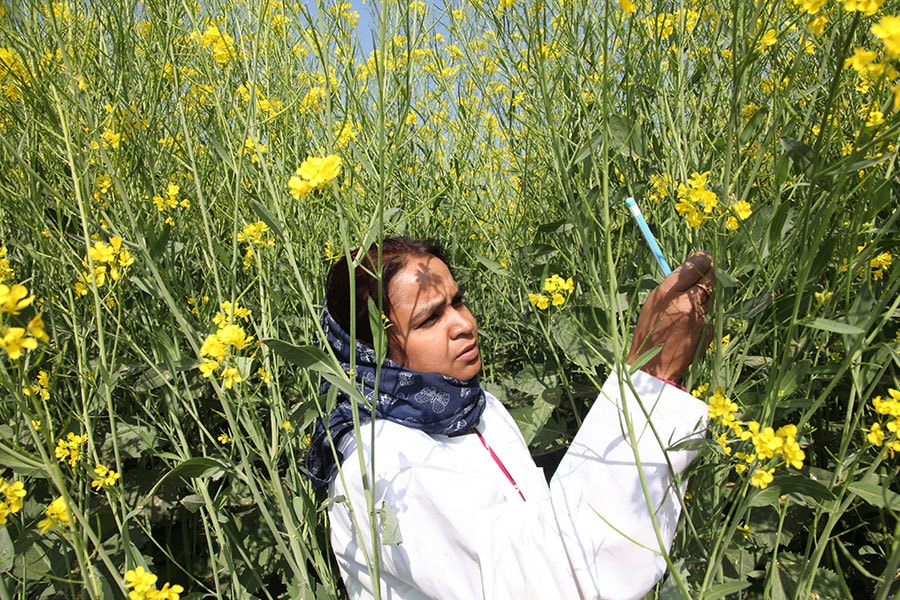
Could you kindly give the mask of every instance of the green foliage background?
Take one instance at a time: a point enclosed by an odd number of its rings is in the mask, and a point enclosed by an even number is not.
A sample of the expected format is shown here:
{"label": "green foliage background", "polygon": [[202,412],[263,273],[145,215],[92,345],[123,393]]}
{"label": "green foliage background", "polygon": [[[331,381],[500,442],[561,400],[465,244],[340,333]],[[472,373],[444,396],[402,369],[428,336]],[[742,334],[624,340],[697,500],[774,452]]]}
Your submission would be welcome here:
{"label": "green foliage background", "polygon": [[[343,595],[328,546],[322,501],[300,470],[312,422],[328,405],[317,393],[318,377],[331,363],[257,342],[229,358],[243,381],[203,376],[201,349],[225,301],[252,311],[243,325],[255,341],[279,340],[299,348],[313,343],[324,273],[336,256],[396,233],[443,240],[480,323],[487,385],[507,399],[538,455],[558,449],[572,436],[603,375],[622,360],[639,303],[661,278],[621,199],[637,196],[671,263],[702,247],[712,254],[719,271],[712,349],[685,377],[689,390],[708,384],[738,404],[737,418],[776,428],[794,423],[806,455],[802,470],[762,460],[739,473],[741,439],[706,443],[694,472],[669,577],[653,594],[658,597],[890,597],[900,564],[895,423],[869,401],[898,388],[898,229],[896,37],[880,41],[871,26],[897,31],[897,3],[791,0],[613,3],[590,1],[371,5],[374,32],[360,31],[350,5],[249,2],[78,1],[4,4],[0,21],[0,235],[3,285],[24,284],[37,300],[19,315],[0,311],[4,335],[41,313],[49,340],[15,360],[6,341],[0,354],[0,468],[5,482],[22,481],[28,495],[0,529],[0,597],[126,597],[124,573],[139,566],[183,587],[183,597],[329,598]],[[288,180],[305,159],[336,154],[343,160],[340,176],[302,199],[291,196]],[[708,171],[704,190],[716,194],[702,225],[693,228],[678,211],[679,187]],[[103,282],[81,275],[96,266],[89,250],[117,238],[134,260]],[[527,300],[554,272],[574,279],[576,292],[561,306],[541,312]],[[48,504],[61,495],[72,514],[69,523],[38,532]],[[87,436],[76,464],[57,458],[56,449],[68,433]],[[99,463],[122,475],[114,485],[92,486]],[[753,468],[776,468],[765,490],[750,483]],[[753,214],[726,227],[738,201],[749,203]],[[261,221],[268,229],[254,246],[244,227]],[[875,422],[887,430],[879,448],[869,438]],[[359,37],[378,50],[364,56]]]}

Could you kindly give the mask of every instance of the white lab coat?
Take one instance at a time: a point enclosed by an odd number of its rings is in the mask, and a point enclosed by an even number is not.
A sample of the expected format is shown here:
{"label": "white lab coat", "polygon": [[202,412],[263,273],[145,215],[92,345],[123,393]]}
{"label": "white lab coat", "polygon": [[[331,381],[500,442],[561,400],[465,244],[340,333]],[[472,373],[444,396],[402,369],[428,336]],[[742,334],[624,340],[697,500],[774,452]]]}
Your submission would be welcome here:
{"label": "white lab coat", "polygon": [[[705,431],[707,405],[678,389],[640,371],[630,377],[640,401],[631,393],[627,380],[623,397],[617,375],[609,377],[548,486],[541,469],[536,466],[512,417],[496,398],[487,393],[487,407],[477,428],[520,489],[516,489],[476,434],[453,437],[433,435],[384,420],[362,426],[363,452],[367,465],[372,457],[371,433],[374,426],[374,494],[376,509],[386,503],[398,518],[402,543],[380,546],[382,598],[452,600],[550,598],[640,598],[665,574],[666,565],[659,546],[670,548],[680,512],[685,483],[679,477],[697,453],[664,449]],[[342,473],[331,485],[330,494],[347,498],[329,507],[332,546],[351,598],[372,598],[372,582],[364,559],[363,544],[371,558],[372,543],[356,441],[344,441]],[[648,507],[624,418],[623,406],[628,408],[650,500]],[[354,526],[349,506],[353,507],[360,533]],[[648,424],[644,411],[651,415],[653,430]],[[651,508],[659,528],[652,526]]]}

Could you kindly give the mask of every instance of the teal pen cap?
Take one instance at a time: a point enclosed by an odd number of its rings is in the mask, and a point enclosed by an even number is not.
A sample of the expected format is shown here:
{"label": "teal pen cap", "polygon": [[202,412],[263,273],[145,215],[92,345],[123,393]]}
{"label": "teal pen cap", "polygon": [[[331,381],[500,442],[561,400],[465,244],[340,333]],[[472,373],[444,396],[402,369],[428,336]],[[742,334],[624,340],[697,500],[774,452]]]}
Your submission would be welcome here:
{"label": "teal pen cap", "polygon": [[637,203],[633,197],[627,197],[625,201],[642,234],[649,246],[664,275],[667,276],[671,273],[671,269],[662,253],[661,249],[656,239],[650,229]]}

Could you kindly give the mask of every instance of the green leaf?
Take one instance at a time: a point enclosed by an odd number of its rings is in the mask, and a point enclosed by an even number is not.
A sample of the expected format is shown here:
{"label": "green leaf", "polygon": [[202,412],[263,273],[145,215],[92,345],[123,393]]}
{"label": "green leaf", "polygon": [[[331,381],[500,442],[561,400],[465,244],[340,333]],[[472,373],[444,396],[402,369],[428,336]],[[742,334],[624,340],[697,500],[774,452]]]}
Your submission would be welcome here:
{"label": "green leaf", "polygon": [[8,571],[12,568],[15,551],[11,538],[8,531],[9,527],[5,526],[0,528],[0,573]]}
{"label": "green leaf", "polygon": [[739,580],[732,581],[728,581],[715,585],[708,590],[703,596],[706,600],[715,600],[728,597],[750,587],[751,583],[747,581]]}
{"label": "green leaf", "polygon": [[194,369],[198,366],[200,361],[196,359],[183,359],[172,363],[171,365],[159,365],[143,368],[133,384],[133,388],[136,392],[145,393],[166,385],[174,379],[180,373]]}
{"label": "green leaf", "polygon": [[866,333],[863,329],[842,321],[837,321],[820,317],[816,317],[799,321],[799,325],[819,330],[842,334],[858,335]]}
{"label": "green leaf", "polygon": [[476,260],[483,266],[493,273],[501,277],[509,277],[510,275],[509,271],[503,268],[500,264],[481,255],[477,255]]}
{"label": "green leaf", "polygon": [[178,476],[183,478],[218,477],[225,472],[228,465],[224,462],[211,457],[195,457],[182,462],[175,467],[167,474],[164,477]]}
{"label": "green leaf", "polygon": [[[531,406],[512,409],[510,412],[517,424],[525,440],[526,444],[530,444],[538,433],[544,426],[552,415],[558,404],[558,403],[548,402],[543,395],[535,398]],[[551,397],[559,397],[556,395],[551,395]]]}
{"label": "green leaf", "polygon": [[806,379],[808,373],[811,366],[810,360],[802,360],[794,363],[788,371],[784,372],[778,381],[776,392],[778,399],[790,396],[797,388],[800,382]]}
{"label": "green leaf", "polygon": [[251,200],[251,204],[254,210],[260,218],[281,240],[285,239],[284,231],[278,219],[263,205],[257,200]]}
{"label": "green leaf", "polygon": [[758,492],[750,498],[750,506],[770,506],[776,504],[780,496],[791,494],[807,497],[819,501],[829,501],[834,500],[834,494],[825,486],[805,476],[799,475],[779,475],[774,478],[773,482],[763,490]]}
{"label": "green leaf", "polygon": [[147,496],[153,496],[162,484],[169,479],[176,477],[187,479],[206,477],[212,477],[218,479],[228,469],[228,464],[215,458],[207,457],[196,457],[185,460],[177,465],[171,470],[160,478],[148,493]]}
{"label": "green leaf", "polygon": [[400,524],[395,512],[386,502],[383,502],[381,508],[376,510],[376,514],[380,515],[380,521],[382,529],[382,543],[385,545],[397,545],[402,543],[402,537],[400,529]]}
{"label": "green leaf", "polygon": [[[143,424],[134,424],[122,421],[118,421],[116,425],[118,448],[121,453],[130,458],[138,458],[145,454],[149,454],[152,449],[156,448],[159,431],[151,426]],[[113,455],[113,436],[108,436],[104,441],[100,452],[105,455]]]}
{"label": "green leaf", "polygon": [[383,314],[377,305],[373,298],[369,297],[367,302],[370,330],[372,334],[373,342],[376,358],[376,364],[381,364],[386,356],[388,349],[388,339],[385,322],[386,317],[382,318]]}
{"label": "green leaf", "polygon": [[586,370],[591,370],[596,366],[611,361],[611,354],[608,350],[604,341],[595,335],[582,324],[582,319],[588,319],[592,316],[586,312],[580,315],[569,312],[559,312],[552,317],[552,335],[554,340],[569,360]]}
{"label": "green leaf", "polygon": [[337,375],[341,373],[329,355],[319,348],[311,345],[297,346],[277,339],[267,339],[262,342],[288,362],[316,372]]}
{"label": "green leaf", "polygon": [[18,474],[41,478],[47,478],[47,471],[43,462],[35,459],[31,455],[21,451],[17,451],[5,445],[0,444],[0,463],[3,467],[10,468]]}
{"label": "green leaf", "polygon": [[855,482],[848,486],[849,490],[868,503],[879,508],[893,510],[900,510],[900,495],[876,483],[864,482]]}

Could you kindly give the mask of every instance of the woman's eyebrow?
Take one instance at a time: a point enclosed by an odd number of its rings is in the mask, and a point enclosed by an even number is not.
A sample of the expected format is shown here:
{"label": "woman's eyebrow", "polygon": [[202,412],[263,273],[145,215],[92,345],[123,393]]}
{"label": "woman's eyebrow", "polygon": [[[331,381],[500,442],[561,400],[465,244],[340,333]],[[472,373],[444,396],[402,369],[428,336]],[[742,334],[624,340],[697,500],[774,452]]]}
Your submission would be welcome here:
{"label": "woman's eyebrow", "polygon": [[[414,313],[410,321],[411,323],[415,324],[419,322],[419,320],[431,315],[436,311],[440,309],[448,303],[448,299],[446,297],[442,297],[427,305]],[[451,298],[450,302],[451,302],[462,294],[462,289],[458,286]]]}

